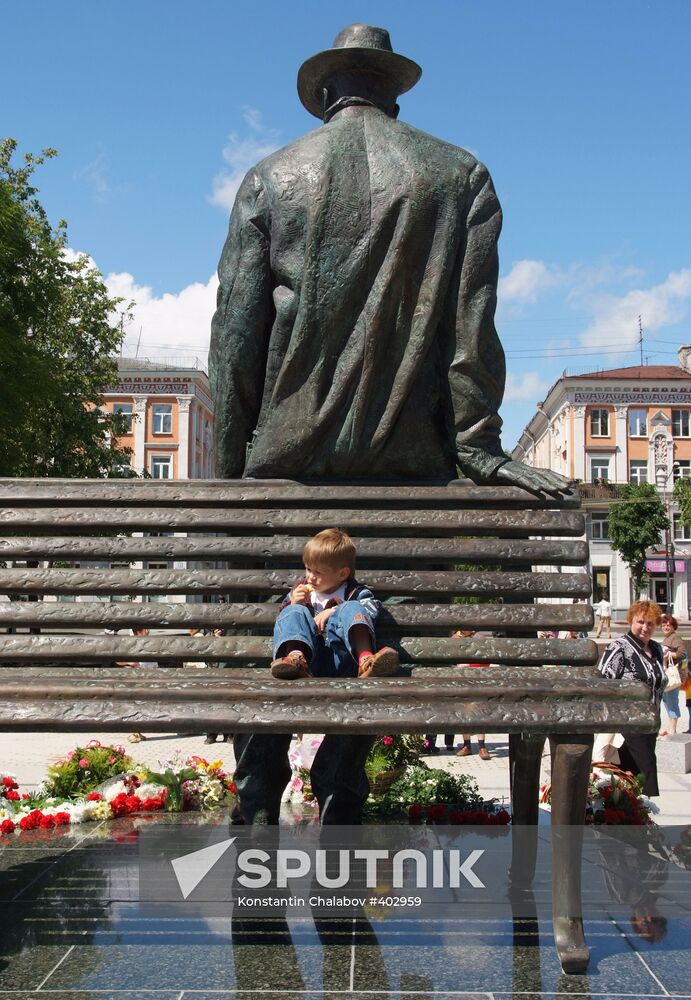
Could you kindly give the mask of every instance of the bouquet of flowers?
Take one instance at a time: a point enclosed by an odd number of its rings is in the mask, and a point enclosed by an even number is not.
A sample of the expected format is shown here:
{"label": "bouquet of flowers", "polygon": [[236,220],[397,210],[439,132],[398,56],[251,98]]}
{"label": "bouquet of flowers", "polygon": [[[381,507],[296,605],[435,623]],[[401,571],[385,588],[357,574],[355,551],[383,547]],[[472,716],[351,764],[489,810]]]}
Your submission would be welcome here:
{"label": "bouquet of flowers", "polygon": [[[628,825],[642,826],[652,824],[651,813],[657,809],[643,794],[641,778],[624,771],[612,764],[599,762],[590,775],[585,819],[585,824]],[[541,804],[551,804],[551,781],[542,785],[540,800]]]}
{"label": "bouquet of flowers", "polygon": [[54,797],[71,798],[86,794],[113,776],[133,769],[134,763],[126,753],[124,747],[103,745],[98,740],[92,740],[84,747],[78,746],[67,754],[64,760],[59,760],[48,768],[48,778],[44,786],[45,794]]}
{"label": "bouquet of flowers", "polygon": [[422,737],[415,735],[403,735],[398,734],[380,736],[374,742],[365,764],[365,769],[371,788],[372,794],[384,794],[403,773],[408,766],[418,762],[423,743]]}

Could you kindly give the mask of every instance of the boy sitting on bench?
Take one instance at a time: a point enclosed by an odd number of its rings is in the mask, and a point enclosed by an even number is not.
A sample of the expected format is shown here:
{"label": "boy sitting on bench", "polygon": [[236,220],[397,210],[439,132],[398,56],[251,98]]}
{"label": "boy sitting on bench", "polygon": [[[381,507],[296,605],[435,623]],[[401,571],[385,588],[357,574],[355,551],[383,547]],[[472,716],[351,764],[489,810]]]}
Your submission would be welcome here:
{"label": "boy sitting on bench", "polygon": [[399,657],[394,649],[387,646],[376,652],[375,627],[380,605],[369,589],[354,578],[356,550],[351,538],[338,528],[329,528],[320,532],[307,542],[303,551],[305,576],[298,580],[283,602],[274,629],[272,675],[277,679],[291,680],[309,677],[369,677],[390,676],[398,673]]}

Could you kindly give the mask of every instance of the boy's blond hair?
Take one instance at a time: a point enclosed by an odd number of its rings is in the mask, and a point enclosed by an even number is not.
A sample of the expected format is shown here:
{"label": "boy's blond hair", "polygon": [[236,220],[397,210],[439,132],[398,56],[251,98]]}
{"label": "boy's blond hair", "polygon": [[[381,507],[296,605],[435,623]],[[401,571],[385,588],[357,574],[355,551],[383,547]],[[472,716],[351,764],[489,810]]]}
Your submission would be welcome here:
{"label": "boy's blond hair", "polygon": [[336,569],[348,567],[351,572],[355,569],[356,549],[351,539],[347,533],[337,528],[329,528],[320,532],[308,541],[303,550],[303,562],[306,566],[320,564]]}

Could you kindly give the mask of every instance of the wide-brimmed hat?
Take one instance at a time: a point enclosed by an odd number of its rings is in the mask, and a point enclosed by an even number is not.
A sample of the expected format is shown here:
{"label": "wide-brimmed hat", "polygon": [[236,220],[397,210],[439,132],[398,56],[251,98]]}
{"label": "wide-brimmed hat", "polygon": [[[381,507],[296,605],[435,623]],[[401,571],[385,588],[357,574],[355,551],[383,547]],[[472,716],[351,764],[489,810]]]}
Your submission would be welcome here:
{"label": "wide-brimmed hat", "polygon": [[388,30],[363,24],[352,24],[343,29],[336,37],[332,48],[316,54],[305,61],[298,72],[297,89],[301,101],[308,111],[318,118],[322,117],[322,93],[327,81],[341,70],[373,70],[385,76],[395,90],[396,95],[406,92],[416,84],[422,73],[421,67],[413,61],[393,51]]}

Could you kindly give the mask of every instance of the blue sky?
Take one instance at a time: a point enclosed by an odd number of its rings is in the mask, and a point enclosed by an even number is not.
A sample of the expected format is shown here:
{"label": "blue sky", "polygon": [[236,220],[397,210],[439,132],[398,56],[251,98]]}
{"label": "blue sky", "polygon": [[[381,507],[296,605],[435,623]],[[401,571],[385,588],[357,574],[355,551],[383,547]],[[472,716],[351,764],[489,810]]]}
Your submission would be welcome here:
{"label": "blue sky", "polygon": [[652,363],[674,363],[677,345],[690,341],[691,283],[691,131],[689,127],[691,4],[684,0],[582,0],[577,4],[546,0],[441,0],[405,5],[384,0],[333,5],[305,1],[248,3],[214,0],[120,0],[109,3],[90,0],[17,0],[2,5],[6,39],[0,64],[0,134],[17,138],[23,151],[55,146],[61,156],[40,169],[36,179],[51,220],[68,220],[69,246],[92,256],[113,290],[136,300],[135,317],[127,331],[125,353],[181,359],[205,355],[214,296],[214,274],[226,230],[228,210],[239,179],[261,156],[319,124],[300,105],[294,84],[302,60],[328,46],[344,24],[360,20],[389,28],[395,49],[422,64],[423,76],[416,88],[400,99],[402,119],[470,150],[490,168],[504,211],[498,327],[507,355],[504,445],[511,448],[549,386],[565,369],[582,371],[638,362],[638,314],[643,317],[645,358]]}

